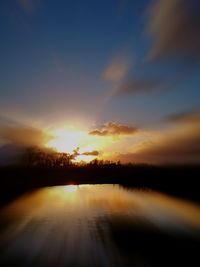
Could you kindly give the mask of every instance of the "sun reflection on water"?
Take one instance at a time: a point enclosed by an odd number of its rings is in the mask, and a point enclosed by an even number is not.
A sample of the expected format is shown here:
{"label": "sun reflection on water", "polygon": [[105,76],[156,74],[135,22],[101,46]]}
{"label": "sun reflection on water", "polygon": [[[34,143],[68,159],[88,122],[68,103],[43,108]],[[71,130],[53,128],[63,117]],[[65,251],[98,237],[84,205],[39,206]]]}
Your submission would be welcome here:
{"label": "sun reflection on water", "polygon": [[[4,259],[6,264],[1,266],[8,266],[12,260],[20,259],[21,267],[28,266],[30,258],[37,263],[35,266],[98,266],[105,266],[105,258],[108,263],[106,266],[116,266],[119,259],[123,264],[118,266],[125,266],[126,259],[121,251],[116,252],[117,241],[113,237],[123,236],[122,243],[125,233],[127,242],[132,245],[133,236],[135,243],[143,241],[142,248],[145,243],[149,250],[148,244],[151,244],[148,233],[158,234],[161,241],[162,234],[177,233],[182,235],[195,236],[200,235],[200,206],[190,202],[180,200],[157,192],[136,190],[128,190],[118,185],[80,185],[71,184],[63,186],[58,186],[42,188],[32,193],[25,195],[12,203],[0,211],[0,218],[6,222],[5,227],[0,236],[0,246],[5,247],[3,256],[0,250],[0,264]],[[135,266],[131,253],[130,255],[130,266]],[[90,255],[94,255],[92,259]]]}

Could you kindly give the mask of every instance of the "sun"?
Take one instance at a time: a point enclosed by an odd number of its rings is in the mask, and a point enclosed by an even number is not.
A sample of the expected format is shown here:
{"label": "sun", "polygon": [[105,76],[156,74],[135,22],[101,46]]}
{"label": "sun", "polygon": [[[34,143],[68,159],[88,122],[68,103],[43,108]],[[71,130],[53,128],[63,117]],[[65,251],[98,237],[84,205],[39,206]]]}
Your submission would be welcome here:
{"label": "sun", "polygon": [[79,146],[80,151],[80,155],[77,156],[74,161],[78,163],[82,161],[87,162],[88,162],[92,160],[97,157],[96,156],[88,155],[83,155],[84,152],[92,151],[93,150],[97,150],[98,146],[98,143],[94,141],[93,137],[89,136],[87,131],[80,130],[67,128],[61,128],[63,129],[59,129],[53,130],[49,132],[52,137],[52,139],[46,143],[45,147],[51,148],[61,153],[67,153],[72,154],[74,150],[78,148]]}
{"label": "sun", "polygon": [[55,130],[51,133],[53,136],[53,138],[45,145],[48,147],[50,147],[58,151],[58,152],[73,153],[73,150],[80,146],[80,145],[82,141],[85,137],[85,133],[81,131],[58,129],[60,130]]}
{"label": "sun", "polygon": [[[46,147],[51,148],[55,150],[60,153],[67,153],[72,154],[75,149],[79,148],[79,155],[75,158],[74,162],[75,162],[79,163],[83,161],[85,162],[89,162],[97,157],[89,154],[88,153],[88,152],[97,151],[103,151],[113,142],[111,138],[108,137],[106,138],[95,136],[88,134],[88,130],[79,129],[67,127],[61,127],[63,128],[56,129],[52,129],[48,131],[49,134],[52,138],[45,145]],[[103,159],[102,152],[101,154],[101,159]],[[87,152],[87,156],[83,154]]]}

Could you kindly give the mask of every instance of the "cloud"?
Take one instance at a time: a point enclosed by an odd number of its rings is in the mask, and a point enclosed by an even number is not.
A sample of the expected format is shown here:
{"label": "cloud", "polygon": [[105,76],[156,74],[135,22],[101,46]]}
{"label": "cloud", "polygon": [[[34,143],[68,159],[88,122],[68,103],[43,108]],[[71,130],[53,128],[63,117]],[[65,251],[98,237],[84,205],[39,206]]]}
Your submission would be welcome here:
{"label": "cloud", "polygon": [[92,130],[94,131],[89,132],[90,135],[105,136],[113,136],[126,135],[130,135],[135,134],[138,130],[138,128],[125,125],[120,124],[113,122],[107,122],[98,129]]}
{"label": "cloud", "polygon": [[[156,162],[156,161],[164,163],[200,163],[200,138],[199,134],[200,130],[200,126],[196,127],[189,128],[185,127],[180,128],[178,133],[175,133],[165,137],[161,142],[151,147],[149,147],[145,153],[146,153],[146,157]],[[182,133],[179,131],[183,131]]]}
{"label": "cloud", "polygon": [[152,60],[171,57],[175,58],[190,59],[194,60],[199,59],[200,55],[200,6],[199,1],[193,0],[154,0],[150,8],[150,17],[148,25],[148,32],[153,39],[153,42],[151,50],[149,54],[149,59]]}
{"label": "cloud", "polygon": [[132,65],[130,59],[126,56],[119,56],[112,59],[112,60],[107,67],[103,74],[103,79],[107,81],[113,82],[117,82],[121,81],[125,78],[129,71]]}
{"label": "cloud", "polygon": [[[161,77],[155,78],[155,76],[150,76],[136,77],[131,80],[122,81],[112,93],[112,96],[120,96],[138,93],[147,93],[158,90],[169,89],[181,84],[189,76],[194,72],[188,71],[200,61],[200,5],[199,1],[193,0],[151,0],[151,4],[148,9],[148,15],[146,28],[147,32],[150,37],[152,42],[146,57],[142,65],[138,66],[143,72],[151,74],[157,60],[168,68],[167,77]],[[168,63],[173,63],[173,65],[168,65]],[[174,64],[175,61],[178,65]]]}
{"label": "cloud", "polygon": [[39,148],[44,148],[44,146],[51,138],[51,136],[40,130],[26,125],[22,123],[0,115],[0,140],[1,144],[0,149],[0,166],[3,165],[15,164],[16,163],[20,160],[27,147],[34,146],[41,147]]}
{"label": "cloud", "polygon": [[137,79],[130,81],[127,82],[118,87],[116,91],[115,89],[114,95],[117,96],[119,96],[131,94],[143,92],[145,93],[157,90],[162,88],[162,83],[164,87],[164,85],[160,80],[152,79],[147,79],[137,78]]}
{"label": "cloud", "polygon": [[4,142],[18,145],[31,146],[33,145],[38,146],[44,146],[44,145],[51,137],[47,134],[42,131],[20,123],[15,121],[8,118],[5,118],[1,116],[0,119],[0,140],[4,140]]}
{"label": "cloud", "polygon": [[85,152],[80,155],[91,156],[98,156],[99,155],[99,151],[98,151],[94,150],[96,151]]}
{"label": "cloud", "polygon": [[198,109],[193,110],[180,112],[179,112],[171,114],[164,118],[164,119],[166,122],[179,123],[199,123],[200,121],[200,110]]}
{"label": "cloud", "polygon": [[161,164],[200,164],[200,123],[195,123],[193,124],[189,123],[184,124],[180,123],[180,124],[169,131],[165,131],[160,135],[154,136],[153,141],[143,145],[141,147],[138,151],[130,153],[118,155],[122,162],[134,162],[138,163]]}
{"label": "cloud", "polygon": [[150,139],[134,145],[132,146],[132,150],[127,153],[119,153],[116,157],[116,159],[119,159],[123,162],[147,163],[152,164],[200,164],[200,111],[198,107],[194,109],[189,111],[178,112],[170,115],[164,118],[164,121],[171,122],[170,128],[168,128],[160,132],[155,132],[150,135]]}
{"label": "cloud", "polygon": [[20,127],[22,128],[12,127],[8,127],[1,130],[0,138],[1,138],[9,142],[17,144],[32,145],[34,145],[43,146],[45,142],[46,142],[50,139],[49,138],[46,134],[39,130],[30,128]]}

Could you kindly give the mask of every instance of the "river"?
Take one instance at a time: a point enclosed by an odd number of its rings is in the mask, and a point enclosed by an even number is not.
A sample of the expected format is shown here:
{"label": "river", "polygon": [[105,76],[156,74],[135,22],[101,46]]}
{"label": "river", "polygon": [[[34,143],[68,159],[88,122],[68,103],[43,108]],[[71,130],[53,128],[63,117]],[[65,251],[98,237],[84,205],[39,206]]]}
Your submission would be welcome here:
{"label": "river", "polygon": [[192,266],[194,261],[197,266],[200,261],[199,257],[200,239],[200,206],[196,203],[169,196],[161,193],[148,190],[131,189],[120,186],[121,185],[72,185],[48,187],[39,189],[22,196],[0,210],[0,266],[53,266],[57,267],[72,266],[90,267],[101,266],[165,266],[180,265],[186,263]]}

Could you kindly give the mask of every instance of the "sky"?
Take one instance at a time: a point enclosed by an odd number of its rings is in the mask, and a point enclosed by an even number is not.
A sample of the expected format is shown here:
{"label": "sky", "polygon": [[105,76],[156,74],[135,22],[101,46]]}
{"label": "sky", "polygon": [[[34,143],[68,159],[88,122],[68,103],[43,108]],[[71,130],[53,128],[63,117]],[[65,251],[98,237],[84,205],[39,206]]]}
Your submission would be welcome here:
{"label": "sky", "polygon": [[7,145],[36,145],[44,147],[52,147],[58,151],[71,152],[79,146],[84,160],[98,157],[104,159],[120,160],[124,162],[171,163],[200,163],[200,157],[200,74],[200,3],[195,0],[95,0],[56,0],[3,0],[0,4],[0,31],[1,35],[0,50],[0,145],[2,149]]}

